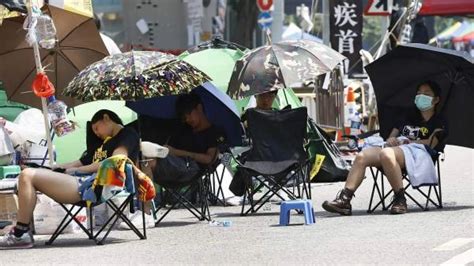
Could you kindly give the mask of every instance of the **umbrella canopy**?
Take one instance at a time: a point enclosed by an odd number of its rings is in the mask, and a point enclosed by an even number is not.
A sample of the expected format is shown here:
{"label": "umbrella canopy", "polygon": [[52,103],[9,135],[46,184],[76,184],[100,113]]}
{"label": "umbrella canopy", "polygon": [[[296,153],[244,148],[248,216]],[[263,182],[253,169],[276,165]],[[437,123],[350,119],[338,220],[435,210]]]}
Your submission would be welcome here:
{"label": "umbrella canopy", "polygon": [[[42,63],[51,82],[55,85],[57,97],[65,102],[69,107],[81,103],[71,98],[62,96],[61,92],[77,73],[91,63],[101,59],[108,54],[107,50],[100,37],[94,21],[92,18],[81,15],[51,6],[46,5],[41,9],[52,18],[57,31],[57,46],[50,50],[40,49]],[[37,72],[32,49],[25,40],[26,33],[23,29],[24,17],[18,17],[5,19],[0,27],[0,36],[3,36],[0,45],[0,78],[3,82],[9,99],[35,107],[41,107],[41,102],[31,93],[31,84]]]}
{"label": "umbrella canopy", "polygon": [[[206,116],[213,125],[224,130],[226,134],[228,144],[232,146],[237,146],[242,144],[242,140],[243,130],[241,126],[239,114],[233,101],[210,82],[207,82],[193,90],[200,96],[200,97],[203,104]],[[128,101],[125,105],[139,114],[157,118],[172,119],[177,119],[175,111],[175,102],[179,93],[178,94],[162,97],[158,97],[137,101]]]}
{"label": "umbrella canopy", "polygon": [[377,101],[379,121],[382,137],[387,137],[394,126],[397,119],[401,116],[415,110],[414,100],[416,93],[416,86],[421,82],[427,80],[434,80],[442,87],[441,101],[437,108],[447,120],[449,133],[446,144],[451,144],[474,148],[474,128],[469,125],[473,122],[474,106],[474,59],[465,53],[419,44],[410,44],[399,46],[389,53],[365,67],[373,85]]}
{"label": "umbrella canopy", "polygon": [[73,97],[85,102],[104,99],[113,100],[134,100],[148,98],[158,96],[171,95],[177,92],[189,91],[195,87],[210,79],[207,75],[197,69],[184,61],[177,60],[175,56],[159,52],[143,51],[131,51],[126,53],[111,55],[99,61],[92,64],[79,73],[69,84],[63,93],[68,96]]}
{"label": "umbrella canopy", "polygon": [[283,88],[291,87],[304,81],[313,79],[317,76],[332,71],[345,57],[332,49],[322,44],[306,40],[288,40],[254,49],[237,61],[230,81],[228,93],[233,99],[239,99],[266,92]]}
{"label": "umbrella canopy", "polygon": [[437,38],[438,41],[441,42],[452,40],[453,38],[464,35],[465,34],[474,30],[474,23],[470,23],[469,21],[463,21],[460,27],[459,27],[454,31],[449,34],[444,35]]}
{"label": "umbrella canopy", "polygon": [[25,13],[27,12],[26,6],[24,2],[25,1],[17,0],[0,0],[0,5],[4,6],[10,10],[11,11],[15,11]]}

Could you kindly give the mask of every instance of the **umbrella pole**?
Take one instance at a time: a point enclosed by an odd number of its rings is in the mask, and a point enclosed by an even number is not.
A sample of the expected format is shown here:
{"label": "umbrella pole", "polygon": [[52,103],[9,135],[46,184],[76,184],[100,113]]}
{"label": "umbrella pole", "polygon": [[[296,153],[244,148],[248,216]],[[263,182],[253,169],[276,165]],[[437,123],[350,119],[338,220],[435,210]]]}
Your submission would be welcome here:
{"label": "umbrella pole", "polygon": [[[50,132],[50,126],[48,116],[46,99],[42,97],[41,98],[43,115],[46,134],[48,150],[49,158],[49,163],[51,167],[54,165],[54,156],[53,149],[52,140]],[[36,68],[36,73],[40,73],[44,71],[43,70],[38,43],[34,42],[32,46],[34,52],[34,56]],[[32,2],[31,0],[27,0],[26,3],[28,12],[28,16],[31,18],[33,14],[32,9]]]}

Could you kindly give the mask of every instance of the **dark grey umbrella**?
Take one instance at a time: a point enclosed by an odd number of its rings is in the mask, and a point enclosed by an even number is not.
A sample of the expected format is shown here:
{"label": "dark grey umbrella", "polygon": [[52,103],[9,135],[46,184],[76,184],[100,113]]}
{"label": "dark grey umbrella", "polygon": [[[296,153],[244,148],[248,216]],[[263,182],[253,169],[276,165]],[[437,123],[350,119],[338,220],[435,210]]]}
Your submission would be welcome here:
{"label": "dark grey umbrella", "polygon": [[441,87],[441,101],[436,110],[444,116],[448,123],[449,133],[446,144],[451,144],[474,148],[474,129],[472,125],[474,110],[474,60],[468,53],[433,47],[422,44],[409,44],[399,46],[392,51],[365,67],[373,85],[377,101],[378,113],[382,136],[387,137],[394,126],[399,116],[415,111],[414,99],[416,92],[416,86],[423,81],[430,80],[436,81]]}

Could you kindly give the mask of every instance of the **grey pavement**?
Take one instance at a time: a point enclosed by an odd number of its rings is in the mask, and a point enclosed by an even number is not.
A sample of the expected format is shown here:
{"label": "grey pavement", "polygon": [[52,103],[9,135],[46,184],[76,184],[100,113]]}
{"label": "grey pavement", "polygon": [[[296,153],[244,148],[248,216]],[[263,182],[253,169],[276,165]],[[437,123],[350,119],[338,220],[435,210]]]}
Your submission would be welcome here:
{"label": "grey pavement", "polygon": [[[440,264],[454,258],[453,262],[474,264],[474,255],[466,252],[468,259],[456,260],[457,256],[474,248],[474,150],[450,146],[446,150],[446,159],[441,166],[444,208],[421,211],[409,202],[409,214],[394,216],[385,211],[378,210],[372,214],[366,213],[372,182],[371,177],[367,179],[356,193],[353,203],[354,215],[345,217],[324,212],[320,204],[327,199],[333,199],[343,183],[313,184],[313,201],[315,205],[316,225],[304,226],[302,215],[292,215],[291,226],[278,226],[279,216],[279,205],[272,205],[271,211],[261,212],[256,215],[244,217],[239,216],[240,207],[210,207],[214,220],[232,220],[232,227],[212,227],[206,222],[199,222],[184,210],[174,210],[162,223],[159,227],[148,230],[148,240],[138,240],[131,231],[113,231],[108,242],[102,246],[96,246],[80,234],[70,234],[61,236],[53,246],[44,246],[44,236],[37,237],[37,247],[30,250],[20,250],[2,251],[0,264],[100,264],[267,264]],[[462,245],[444,244],[450,241],[462,241]]]}

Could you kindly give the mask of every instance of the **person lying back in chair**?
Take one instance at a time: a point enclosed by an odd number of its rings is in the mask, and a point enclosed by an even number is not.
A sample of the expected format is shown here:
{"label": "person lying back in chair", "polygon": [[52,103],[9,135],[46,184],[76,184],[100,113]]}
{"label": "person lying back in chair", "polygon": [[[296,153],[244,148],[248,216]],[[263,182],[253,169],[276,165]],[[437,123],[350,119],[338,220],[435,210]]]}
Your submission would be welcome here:
{"label": "person lying back in chair", "polygon": [[[357,155],[347,178],[344,189],[340,191],[336,199],[330,202],[326,201],[321,205],[326,211],[346,215],[351,215],[351,200],[355,192],[364,179],[366,168],[372,166],[382,168],[385,175],[394,191],[394,200],[390,212],[393,214],[404,214],[407,210],[407,206],[403,186],[402,171],[406,166],[405,154],[403,145],[411,143],[423,144],[426,152],[432,157],[437,156],[438,151],[442,151],[443,145],[440,141],[438,133],[441,132],[445,135],[447,134],[447,127],[445,122],[440,115],[436,114],[436,107],[440,100],[440,88],[437,83],[431,81],[427,81],[420,84],[417,88],[417,93],[415,99],[415,105],[419,111],[415,111],[414,116],[400,123],[400,127],[394,128],[386,141],[385,148],[373,147],[365,149]],[[404,136],[403,141],[399,141],[398,136]]]}
{"label": "person lying back in chair", "polygon": [[191,128],[189,132],[184,131],[178,136],[174,136],[174,139],[170,145],[165,145],[169,150],[168,155],[164,158],[152,160],[149,165],[153,174],[154,181],[159,184],[168,183],[185,183],[191,180],[203,169],[211,164],[217,159],[218,151],[218,142],[223,138],[218,129],[213,125],[209,121],[205,114],[203,105],[199,96],[195,93],[179,95],[175,105],[177,116]]}
{"label": "person lying back in chair", "polygon": [[17,223],[10,232],[6,234],[0,242],[0,249],[25,248],[32,248],[34,243],[29,224],[32,219],[33,213],[36,203],[36,192],[39,191],[50,197],[56,201],[67,204],[73,204],[81,201],[84,192],[92,186],[93,179],[80,180],[75,176],[70,175],[77,172],[86,173],[95,173],[99,168],[101,161],[114,155],[122,154],[128,156],[131,160],[136,162],[138,158],[139,148],[139,138],[137,133],[131,129],[123,127],[122,121],[114,112],[107,110],[100,110],[94,114],[91,120],[92,128],[95,135],[103,141],[103,145],[94,152],[88,152],[80,160],[57,166],[65,169],[65,173],[58,172],[46,169],[36,168],[24,168],[18,178],[18,206]]}

